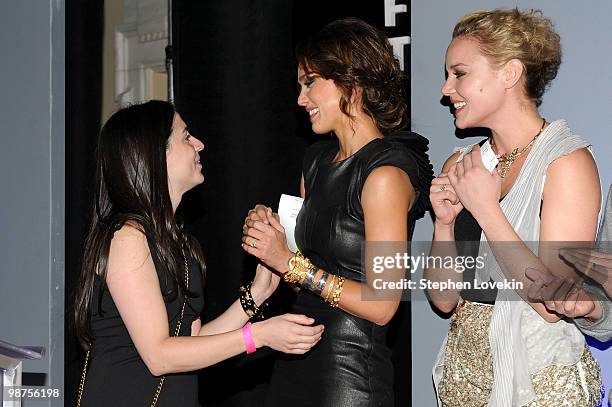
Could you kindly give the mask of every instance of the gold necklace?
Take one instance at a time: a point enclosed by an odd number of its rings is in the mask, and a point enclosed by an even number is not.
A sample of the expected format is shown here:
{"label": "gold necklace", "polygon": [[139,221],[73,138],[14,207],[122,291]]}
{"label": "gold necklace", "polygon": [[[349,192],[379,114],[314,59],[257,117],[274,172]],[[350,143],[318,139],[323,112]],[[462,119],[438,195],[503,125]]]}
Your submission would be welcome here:
{"label": "gold necklace", "polygon": [[[546,124],[546,120],[543,118],[542,126],[538,132],[530,142],[522,149],[516,148],[510,152],[496,155],[499,161],[500,167],[498,170],[498,173],[502,179],[506,176],[511,166],[518,157],[524,153],[527,149],[531,147],[542,132]],[[490,142],[494,147],[495,145],[492,136]]]}

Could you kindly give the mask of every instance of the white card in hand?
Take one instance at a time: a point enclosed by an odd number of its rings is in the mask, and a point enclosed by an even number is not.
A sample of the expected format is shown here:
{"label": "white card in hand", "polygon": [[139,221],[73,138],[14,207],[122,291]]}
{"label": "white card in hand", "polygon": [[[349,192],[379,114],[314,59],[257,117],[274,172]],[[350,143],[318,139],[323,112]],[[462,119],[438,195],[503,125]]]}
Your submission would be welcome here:
{"label": "white card in hand", "polygon": [[288,246],[292,252],[296,252],[298,249],[296,244],[294,235],[296,222],[297,217],[301,209],[303,202],[303,198],[290,195],[282,194],[279,202],[278,213],[280,218],[280,222],[285,230]]}
{"label": "white card in hand", "polygon": [[[480,148],[480,152],[482,161],[485,167],[491,173],[496,167],[499,161],[496,155],[493,151],[488,139]],[[462,161],[465,155],[472,151],[466,148],[459,156],[456,162]]]}
{"label": "white card in hand", "polygon": [[482,160],[485,167],[491,173],[496,167],[499,161],[496,155],[493,151],[488,139],[481,147],[480,150]]}

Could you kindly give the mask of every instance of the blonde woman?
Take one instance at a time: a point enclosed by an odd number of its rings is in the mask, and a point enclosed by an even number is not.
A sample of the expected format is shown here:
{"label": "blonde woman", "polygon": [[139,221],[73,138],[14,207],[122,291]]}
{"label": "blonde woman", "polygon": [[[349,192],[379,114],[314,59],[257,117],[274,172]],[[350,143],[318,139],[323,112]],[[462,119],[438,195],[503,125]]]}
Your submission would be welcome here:
{"label": "blonde woman", "polygon": [[[439,175],[432,183],[430,198],[436,217],[434,228],[434,245],[464,239],[489,242],[492,252],[486,258],[484,270],[476,273],[476,279],[499,281],[507,279],[525,282],[522,289],[496,291],[489,302],[460,297],[432,297],[435,306],[445,312],[453,312],[450,328],[434,368],[434,377],[440,406],[530,406],[596,406],[600,401],[601,382],[599,369],[578,329],[539,301],[530,301],[527,294],[528,285],[524,272],[526,267],[544,265],[555,270],[564,267],[557,256],[547,256],[542,249],[550,241],[594,241],[601,196],[597,169],[587,142],[573,133],[564,120],[546,121],[537,110],[547,86],[555,77],[561,61],[560,39],[553,29],[552,22],[540,12],[512,9],[474,12],[462,17],[455,27],[446,55],[447,78],[441,92],[451,100],[457,128],[485,127],[491,129],[491,137],[450,156]],[[480,146],[486,142],[500,159],[497,169],[489,172],[481,161]],[[450,275],[429,270],[427,276],[432,279]],[[538,247],[527,248],[532,241]]]}

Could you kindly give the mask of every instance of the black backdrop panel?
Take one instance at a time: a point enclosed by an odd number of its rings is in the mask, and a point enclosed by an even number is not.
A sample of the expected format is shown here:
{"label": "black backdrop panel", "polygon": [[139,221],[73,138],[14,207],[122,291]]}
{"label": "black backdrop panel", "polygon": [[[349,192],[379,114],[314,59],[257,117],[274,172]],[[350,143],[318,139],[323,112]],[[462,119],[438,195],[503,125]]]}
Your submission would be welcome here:
{"label": "black backdrop panel", "polygon": [[[359,17],[380,28],[384,28],[384,0],[371,0],[367,2],[341,1],[236,0],[220,1],[173,0],[173,40],[175,101],[177,108],[194,134],[205,142],[202,158],[206,180],[204,184],[186,195],[181,213],[201,243],[207,260],[207,303],[203,320],[209,320],[217,316],[236,299],[239,284],[252,278],[255,262],[243,254],[240,244],[242,224],[247,211],[259,202],[276,208],[281,193],[298,194],[302,155],[307,145],[321,138],[312,134],[306,115],[297,105],[296,70],[294,55],[295,44],[330,21],[347,16]],[[204,406],[261,406],[271,367],[271,359],[258,352],[251,362],[241,357],[202,371],[200,398]],[[410,405],[410,306],[403,302],[388,339],[395,350],[397,405]],[[397,26],[384,29],[390,37],[410,35],[409,13],[397,14]],[[285,289],[274,296],[277,313],[291,300],[291,294]],[[409,46],[404,51],[404,66],[409,68]]]}
{"label": "black backdrop panel", "polygon": [[65,92],[66,96],[65,117],[66,132],[65,137],[65,257],[66,261],[65,274],[65,345],[64,396],[66,405],[74,405],[83,361],[83,355],[76,340],[73,323],[74,294],[81,264],[84,242],[89,224],[94,172],[94,152],[100,125],[102,98],[102,52],[104,1],[75,0],[66,2],[66,27],[65,31],[66,53]]}
{"label": "black backdrop panel", "polygon": [[[209,320],[217,316],[235,300],[241,283],[252,278],[255,262],[243,254],[240,246],[243,222],[248,210],[259,202],[276,208],[281,192],[298,194],[302,155],[307,141],[296,136],[295,81],[292,35],[292,3],[284,0],[254,1],[229,1],[174,1],[173,37],[175,100],[177,108],[194,134],[203,139],[205,146],[202,159],[206,180],[203,185],[187,195],[182,214],[202,245],[207,260],[206,305],[204,320]],[[271,370],[271,359],[262,359],[259,351],[256,362],[242,364],[240,358],[206,369],[202,373],[200,399],[205,406],[260,406]]]}

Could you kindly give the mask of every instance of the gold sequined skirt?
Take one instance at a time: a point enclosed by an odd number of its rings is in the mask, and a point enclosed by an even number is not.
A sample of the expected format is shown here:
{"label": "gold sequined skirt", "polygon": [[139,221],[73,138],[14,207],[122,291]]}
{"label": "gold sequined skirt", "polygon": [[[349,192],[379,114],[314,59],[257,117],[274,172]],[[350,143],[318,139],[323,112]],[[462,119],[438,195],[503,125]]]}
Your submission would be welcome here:
{"label": "gold sequined skirt", "polygon": [[[443,407],[486,407],[490,396],[493,383],[493,367],[489,336],[490,323],[494,306],[466,301],[461,301],[452,317],[446,347],[444,353],[444,365],[442,377],[438,387],[438,395]],[[558,365],[550,366],[533,375],[532,380],[536,398],[525,407],[586,407],[597,406],[601,398],[602,383],[599,366],[593,358],[589,350],[586,346],[581,359],[576,365],[564,366]]]}

